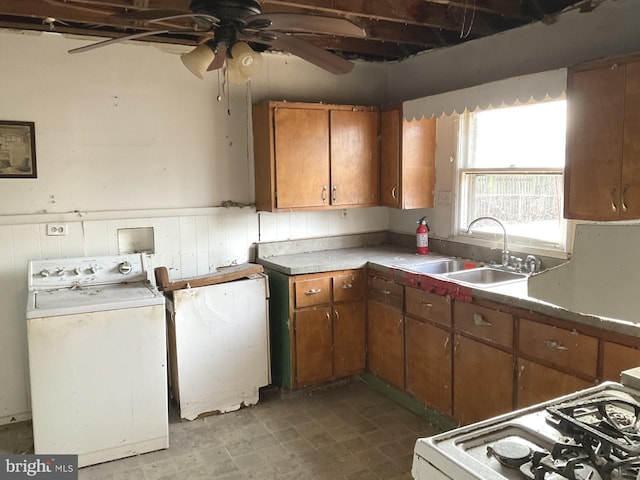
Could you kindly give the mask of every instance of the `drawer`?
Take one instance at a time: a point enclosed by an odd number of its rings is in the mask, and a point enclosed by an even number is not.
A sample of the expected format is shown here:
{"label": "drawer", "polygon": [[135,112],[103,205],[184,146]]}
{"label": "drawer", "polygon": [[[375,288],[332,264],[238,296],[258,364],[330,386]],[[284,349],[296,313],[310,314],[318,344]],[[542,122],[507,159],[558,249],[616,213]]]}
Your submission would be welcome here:
{"label": "drawer", "polygon": [[451,302],[449,296],[441,296],[412,287],[406,287],[406,313],[414,317],[427,320],[447,326],[451,326]]}
{"label": "drawer", "polygon": [[354,270],[354,271],[342,273],[333,277],[333,302],[343,302],[358,301],[364,299],[365,289],[365,281],[364,272],[361,270]]}
{"label": "drawer", "polygon": [[486,340],[493,343],[509,348],[513,348],[513,326],[514,324],[512,315],[489,308],[468,303],[456,301],[454,304],[454,321],[455,329],[477,338]]}
{"label": "drawer", "polygon": [[394,282],[394,281],[375,276],[369,276],[368,278],[367,299],[373,300],[393,307],[402,310],[404,297],[404,286]]}
{"label": "drawer", "polygon": [[331,302],[331,277],[320,277],[322,278],[301,279],[294,282],[295,302],[295,308],[302,308],[315,305],[327,304]]}
{"label": "drawer", "polygon": [[597,338],[582,334],[577,332],[548,325],[521,318],[519,329],[519,350],[523,353],[568,372],[583,374],[590,377],[596,377],[598,347],[598,342]]}

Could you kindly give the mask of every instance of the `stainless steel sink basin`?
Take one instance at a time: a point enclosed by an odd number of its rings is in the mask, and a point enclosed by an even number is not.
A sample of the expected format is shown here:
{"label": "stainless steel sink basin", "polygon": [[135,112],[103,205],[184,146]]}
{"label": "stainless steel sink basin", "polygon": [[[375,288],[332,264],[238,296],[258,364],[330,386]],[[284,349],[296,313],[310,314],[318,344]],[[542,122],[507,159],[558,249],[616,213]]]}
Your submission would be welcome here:
{"label": "stainless steel sink basin", "polygon": [[443,261],[438,261],[416,266],[410,267],[410,270],[421,273],[438,275],[465,270],[465,265],[469,265],[469,263],[462,260],[445,260]]}
{"label": "stainless steel sink basin", "polygon": [[469,284],[484,286],[484,287],[497,285],[526,279],[527,275],[524,273],[512,272],[490,267],[480,267],[475,269],[453,272],[442,275],[449,279]]}

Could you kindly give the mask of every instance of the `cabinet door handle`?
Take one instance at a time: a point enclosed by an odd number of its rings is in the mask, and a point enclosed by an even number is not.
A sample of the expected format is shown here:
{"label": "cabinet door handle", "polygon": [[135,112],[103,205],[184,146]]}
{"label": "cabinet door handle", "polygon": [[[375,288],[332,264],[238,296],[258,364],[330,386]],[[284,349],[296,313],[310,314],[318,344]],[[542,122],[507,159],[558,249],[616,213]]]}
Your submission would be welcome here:
{"label": "cabinet door handle", "polygon": [[477,326],[481,326],[492,327],[493,325],[492,323],[484,319],[483,315],[478,313],[474,313],[473,316],[473,320],[475,325]]}
{"label": "cabinet door handle", "polygon": [[385,294],[383,295],[388,295],[392,293],[388,290],[382,290],[381,293]]}
{"label": "cabinet door handle", "polygon": [[328,186],[324,185],[322,191],[322,198],[323,204],[326,203],[327,197],[327,187]]}
{"label": "cabinet door handle", "polygon": [[421,304],[428,308],[433,308],[433,304],[429,302],[423,301],[421,301]]}
{"label": "cabinet door handle", "polygon": [[395,185],[392,189],[391,194],[392,198],[394,199],[398,198],[396,196],[396,189]]}
{"label": "cabinet door handle", "polygon": [[344,290],[352,289],[353,288],[353,284],[351,283],[344,283],[342,287],[343,291]]}
{"label": "cabinet door handle", "polygon": [[337,198],[337,187],[338,186],[334,185],[332,191],[332,199],[334,203],[336,202]]}
{"label": "cabinet door handle", "polygon": [[312,295],[320,293],[323,290],[320,288],[313,288],[309,290],[304,292],[305,295]]}
{"label": "cabinet door handle", "polygon": [[628,209],[625,200],[625,196],[629,187],[629,185],[625,185],[624,190],[623,188],[621,203],[622,210],[623,212],[627,212]]}
{"label": "cabinet door handle", "polygon": [[446,336],[444,344],[444,348],[448,348],[447,347],[450,342],[450,338]]}
{"label": "cabinet door handle", "polygon": [[336,321],[340,321],[338,320],[340,319],[338,310],[334,310],[334,314],[335,314]]}
{"label": "cabinet door handle", "polygon": [[568,347],[564,345],[559,341],[555,340],[547,340],[544,342],[545,346],[551,349],[560,351],[564,351],[568,350]]}
{"label": "cabinet door handle", "polygon": [[328,313],[330,312],[326,312],[326,314],[325,314],[328,321],[328,324],[326,325],[330,326],[331,318],[330,314]]}
{"label": "cabinet door handle", "polygon": [[617,210],[617,206],[615,202],[615,195],[617,191],[617,186],[614,185],[612,190],[611,197],[611,208],[613,212],[616,212]]}
{"label": "cabinet door handle", "polygon": [[518,378],[520,378],[524,372],[525,368],[525,366],[524,365],[520,365],[518,373]]}

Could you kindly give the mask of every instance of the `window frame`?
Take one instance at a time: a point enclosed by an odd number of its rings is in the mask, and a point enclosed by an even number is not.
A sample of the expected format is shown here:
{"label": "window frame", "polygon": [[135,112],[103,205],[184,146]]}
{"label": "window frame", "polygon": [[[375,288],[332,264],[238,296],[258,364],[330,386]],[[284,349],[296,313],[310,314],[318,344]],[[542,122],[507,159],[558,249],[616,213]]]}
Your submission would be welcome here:
{"label": "window frame", "polygon": [[[469,197],[469,188],[464,184],[469,182],[468,177],[474,174],[504,174],[508,175],[537,174],[552,174],[561,176],[561,182],[564,188],[564,167],[553,168],[549,167],[533,168],[529,167],[493,168],[461,167],[465,163],[470,138],[469,133],[471,122],[471,117],[476,111],[458,115],[456,134],[456,153],[454,157],[454,182],[455,201],[453,207],[452,235],[456,241],[493,248],[502,248],[503,235],[501,229],[496,225],[499,232],[494,234],[475,230],[470,234],[466,232],[466,226],[461,225],[467,215],[466,211]],[[561,218],[560,237],[558,242],[542,241],[509,233],[508,225],[507,230],[510,251],[524,250],[528,253],[560,258],[569,258],[568,248],[570,224],[561,211]],[[534,101],[527,103],[517,103],[509,107],[522,106],[550,101],[567,101],[563,98],[546,100],[542,102]],[[472,219],[466,219],[468,224]]]}

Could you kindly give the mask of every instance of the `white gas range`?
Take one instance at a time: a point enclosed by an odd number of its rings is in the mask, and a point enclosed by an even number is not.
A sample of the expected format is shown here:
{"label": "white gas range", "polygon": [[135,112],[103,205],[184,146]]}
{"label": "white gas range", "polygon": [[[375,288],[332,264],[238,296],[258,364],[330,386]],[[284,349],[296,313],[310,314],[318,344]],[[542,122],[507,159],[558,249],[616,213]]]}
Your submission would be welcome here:
{"label": "white gas range", "polygon": [[542,480],[640,480],[640,367],[623,372],[621,383],[609,382],[537,405],[417,441],[415,446],[412,473],[415,480],[519,480],[523,479]]}

